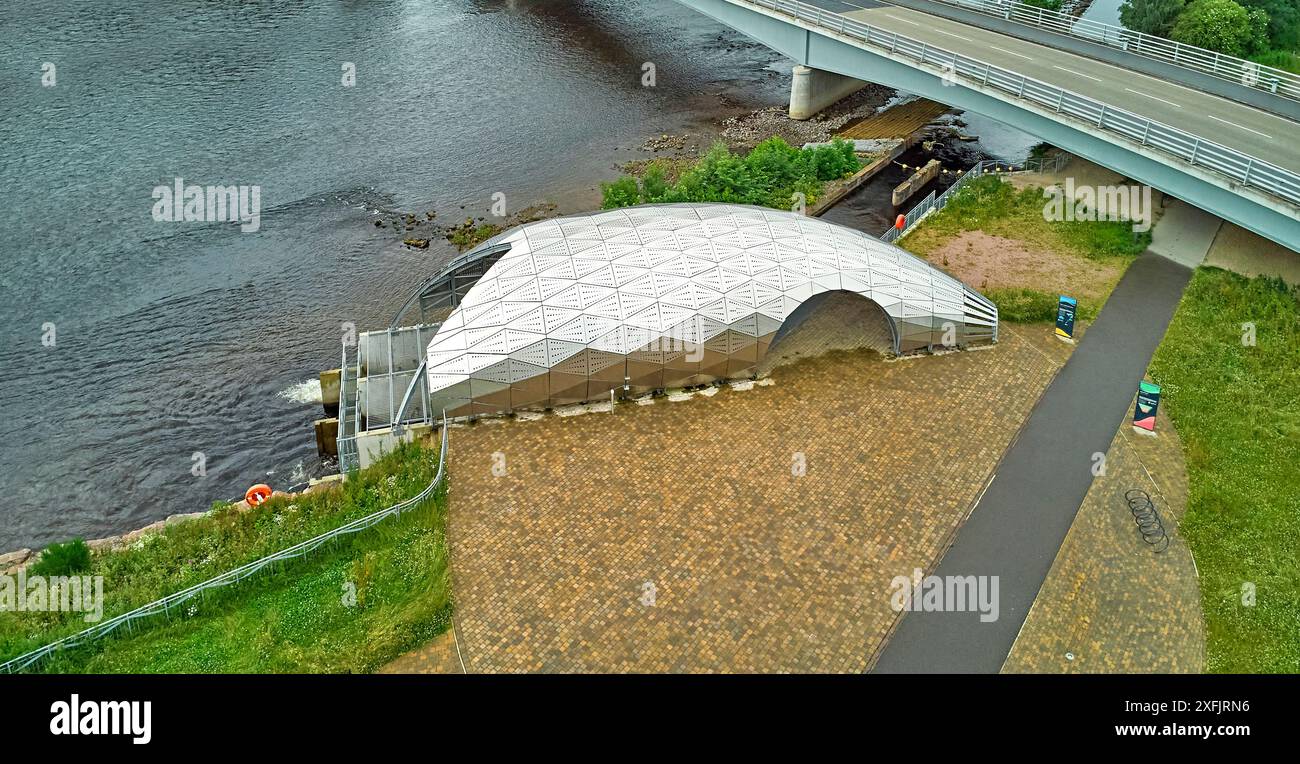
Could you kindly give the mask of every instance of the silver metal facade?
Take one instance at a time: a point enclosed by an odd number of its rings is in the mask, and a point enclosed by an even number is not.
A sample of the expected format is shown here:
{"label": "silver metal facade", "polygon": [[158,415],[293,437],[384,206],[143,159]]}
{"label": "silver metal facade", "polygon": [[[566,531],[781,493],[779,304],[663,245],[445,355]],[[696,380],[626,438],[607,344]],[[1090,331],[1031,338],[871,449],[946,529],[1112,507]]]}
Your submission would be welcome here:
{"label": "silver metal facade", "polygon": [[429,343],[426,364],[431,408],[459,416],[558,406],[607,398],[611,391],[630,394],[752,375],[787,316],[813,295],[840,289],[876,302],[891,320],[895,353],[907,353],[952,341],[959,345],[996,340],[997,307],[966,285],[901,249],[860,232],[803,215],[764,208],[718,204],[646,205],[543,221],[509,231],[483,246],[508,247],[466,294]]}

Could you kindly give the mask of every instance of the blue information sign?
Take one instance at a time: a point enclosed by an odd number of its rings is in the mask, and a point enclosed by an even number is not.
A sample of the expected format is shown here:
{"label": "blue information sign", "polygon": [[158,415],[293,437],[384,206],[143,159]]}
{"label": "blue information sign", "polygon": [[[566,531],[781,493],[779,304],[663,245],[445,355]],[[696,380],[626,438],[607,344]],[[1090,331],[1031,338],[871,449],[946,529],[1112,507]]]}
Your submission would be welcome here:
{"label": "blue information sign", "polygon": [[1072,339],[1074,330],[1077,301],[1073,298],[1062,295],[1058,301],[1058,309],[1056,321],[1056,335],[1064,339]]}

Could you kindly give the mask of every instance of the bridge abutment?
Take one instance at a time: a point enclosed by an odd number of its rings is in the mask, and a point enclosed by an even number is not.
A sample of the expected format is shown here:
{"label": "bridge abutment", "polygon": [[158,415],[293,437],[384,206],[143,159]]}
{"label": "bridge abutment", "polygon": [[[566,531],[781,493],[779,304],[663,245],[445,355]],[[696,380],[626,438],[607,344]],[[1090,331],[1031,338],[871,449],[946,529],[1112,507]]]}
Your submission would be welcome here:
{"label": "bridge abutment", "polygon": [[861,80],[797,64],[793,69],[792,86],[789,115],[792,119],[806,120],[842,99],[860,90],[868,84]]}

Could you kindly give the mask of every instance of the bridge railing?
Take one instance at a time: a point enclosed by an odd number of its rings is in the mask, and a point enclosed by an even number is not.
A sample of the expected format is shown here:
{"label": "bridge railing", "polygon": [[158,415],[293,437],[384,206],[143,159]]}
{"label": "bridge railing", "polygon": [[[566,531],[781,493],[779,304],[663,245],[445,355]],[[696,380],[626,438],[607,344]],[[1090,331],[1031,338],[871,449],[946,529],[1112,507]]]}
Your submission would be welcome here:
{"label": "bridge railing", "polygon": [[947,5],[1039,28],[1096,43],[1199,72],[1248,87],[1262,90],[1294,100],[1300,100],[1300,75],[1233,56],[1108,24],[1032,6],[1013,0],[929,0]]}
{"label": "bridge railing", "polygon": [[1221,175],[1243,186],[1258,190],[1295,205],[1300,205],[1300,175],[1272,164],[1181,130],[1011,71],[795,0],[727,0],[733,4],[764,8],[857,41],[896,58],[903,57],[937,69],[941,76],[962,78],[976,85],[1002,92],[1050,111],[1085,123],[1089,128],[1121,136],[1135,143]]}

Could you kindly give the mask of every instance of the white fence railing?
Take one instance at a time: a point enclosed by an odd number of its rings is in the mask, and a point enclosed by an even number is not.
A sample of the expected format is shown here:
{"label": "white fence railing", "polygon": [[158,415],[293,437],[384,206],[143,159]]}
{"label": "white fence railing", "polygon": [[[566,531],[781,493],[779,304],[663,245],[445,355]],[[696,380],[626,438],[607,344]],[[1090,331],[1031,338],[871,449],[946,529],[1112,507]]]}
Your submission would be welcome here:
{"label": "white fence railing", "polygon": [[447,421],[444,414],[438,466],[434,479],[417,495],[384,509],[353,521],[288,548],[233,569],[208,580],[167,596],[0,664],[0,672],[11,673],[26,670],[56,652],[81,646],[105,637],[123,627],[130,631],[138,621],[161,614],[170,614],[173,609],[211,590],[225,587],[243,580],[274,564],[304,556],[335,539],[367,529],[390,517],[394,517],[429,500],[439,488],[445,476],[448,441]]}
{"label": "white fence railing", "polygon": [[1013,0],[930,0],[1096,43],[1199,72],[1248,87],[1266,91],[1294,100],[1300,100],[1300,75],[1233,56],[1100,22],[1075,17],[1068,14],[1027,5]]}
{"label": "white fence railing", "polygon": [[905,58],[934,68],[940,76],[956,77],[977,86],[1001,92],[1059,115],[1083,123],[1091,131],[1101,131],[1122,137],[1136,144],[1218,174],[1243,186],[1259,190],[1295,205],[1300,205],[1300,175],[1267,162],[1179,129],[1156,122],[1127,111],[993,65],[959,54],[795,0],[727,0],[733,4],[763,8],[853,40],[895,58]]}

